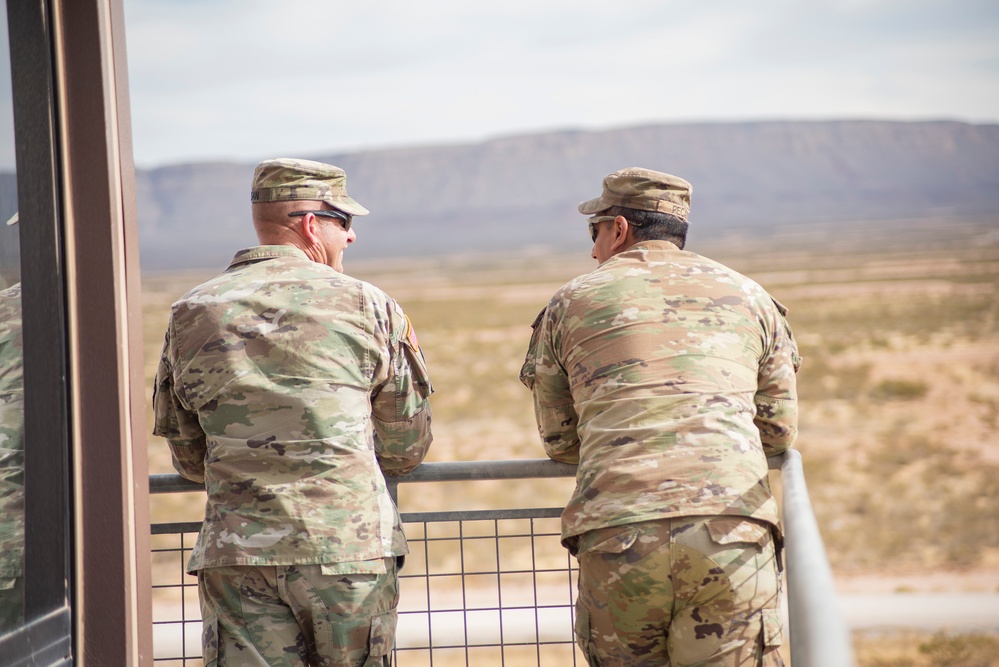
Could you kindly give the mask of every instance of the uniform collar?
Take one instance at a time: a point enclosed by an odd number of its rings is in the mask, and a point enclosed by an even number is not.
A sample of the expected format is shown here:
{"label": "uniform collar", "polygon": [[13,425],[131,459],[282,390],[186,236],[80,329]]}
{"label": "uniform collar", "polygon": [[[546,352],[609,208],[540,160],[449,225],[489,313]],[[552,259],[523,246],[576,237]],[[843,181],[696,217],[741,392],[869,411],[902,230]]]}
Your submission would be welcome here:
{"label": "uniform collar", "polygon": [[662,240],[646,240],[635,243],[622,253],[628,253],[634,251],[653,250],[677,251],[681,249],[672,242]]}
{"label": "uniform collar", "polygon": [[237,252],[230,263],[229,269],[239,265],[259,260],[283,257],[292,257],[311,261],[303,251],[295,246],[285,245],[266,245],[247,248]]}

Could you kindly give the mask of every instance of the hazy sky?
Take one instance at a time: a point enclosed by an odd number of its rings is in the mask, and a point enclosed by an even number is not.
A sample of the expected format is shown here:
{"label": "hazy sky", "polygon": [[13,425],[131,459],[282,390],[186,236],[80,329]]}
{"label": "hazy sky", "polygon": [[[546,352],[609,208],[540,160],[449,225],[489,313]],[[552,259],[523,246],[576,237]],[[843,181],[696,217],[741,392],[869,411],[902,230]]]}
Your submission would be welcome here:
{"label": "hazy sky", "polygon": [[124,0],[136,164],[147,167],[186,161],[240,159],[474,140],[553,129],[597,129],[673,121],[843,118],[954,119],[978,122],[999,122],[999,3],[994,0],[780,0],[624,0],[616,3],[579,0],[423,0],[416,2],[373,0]]}

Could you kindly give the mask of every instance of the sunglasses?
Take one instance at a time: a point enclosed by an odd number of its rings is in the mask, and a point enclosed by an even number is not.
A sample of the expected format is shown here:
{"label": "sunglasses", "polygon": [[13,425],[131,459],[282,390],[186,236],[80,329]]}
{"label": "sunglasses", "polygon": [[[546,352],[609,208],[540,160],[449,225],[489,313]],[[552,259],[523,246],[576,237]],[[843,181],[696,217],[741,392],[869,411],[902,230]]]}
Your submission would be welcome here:
{"label": "sunglasses", "polygon": [[597,225],[601,224],[601,223],[614,220],[616,216],[593,216],[588,219],[588,226],[590,235],[593,242],[595,243],[599,233]]}
{"label": "sunglasses", "polygon": [[332,218],[340,221],[341,225],[345,231],[349,231],[352,224],[352,215],[336,210],[303,210],[289,213],[287,217],[299,217],[311,213],[318,217]]}

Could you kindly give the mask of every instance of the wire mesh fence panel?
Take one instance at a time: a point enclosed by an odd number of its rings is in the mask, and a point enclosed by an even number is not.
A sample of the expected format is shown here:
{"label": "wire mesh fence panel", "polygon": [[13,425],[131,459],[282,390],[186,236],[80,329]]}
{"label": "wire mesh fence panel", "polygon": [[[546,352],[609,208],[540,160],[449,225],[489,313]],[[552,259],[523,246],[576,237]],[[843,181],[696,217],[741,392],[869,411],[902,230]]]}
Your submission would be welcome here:
{"label": "wire mesh fence panel", "polygon": [[[573,643],[576,563],[560,545],[560,508],[468,510],[401,514],[411,550],[400,576],[400,599],[397,644],[392,656],[395,667],[456,666],[564,667],[587,664]],[[785,553],[790,616],[797,621],[789,644],[796,665],[854,665],[848,631],[839,609],[832,576],[807,491],[799,452],[791,450],[768,460],[770,470],[779,470],[786,545]],[[154,662],[181,667],[201,665],[201,620],[196,581],[183,573],[201,523],[153,524]],[[575,467],[547,460],[426,462],[405,477],[388,480],[392,494],[398,493],[398,483],[525,480],[575,477]],[[153,494],[203,492],[200,486],[173,474],[150,475],[150,489]],[[506,492],[505,501],[531,501],[535,496]]]}
{"label": "wire mesh fence panel", "polygon": [[[560,544],[558,509],[403,514],[410,551],[400,575],[399,618],[393,664],[399,667],[501,666],[522,667],[560,667],[586,664],[573,643],[575,562]],[[154,662],[158,665],[185,667],[201,666],[201,618],[196,579],[184,572],[199,527],[197,523],[154,524],[153,549]]]}
{"label": "wire mesh fence panel", "polygon": [[193,667],[202,665],[201,634],[202,630],[201,615],[196,578],[186,574],[186,564],[196,539],[199,523],[176,523],[172,524],[155,524],[152,528],[152,585],[154,662],[165,667]]}
{"label": "wire mesh fence panel", "polygon": [[559,520],[550,516],[503,518],[503,511],[467,512],[462,520],[434,521],[433,513],[404,515],[411,552],[400,575],[401,594],[395,663],[401,667],[471,665],[478,667],[535,665],[539,667],[586,664],[576,652],[572,636],[575,564],[559,543]]}

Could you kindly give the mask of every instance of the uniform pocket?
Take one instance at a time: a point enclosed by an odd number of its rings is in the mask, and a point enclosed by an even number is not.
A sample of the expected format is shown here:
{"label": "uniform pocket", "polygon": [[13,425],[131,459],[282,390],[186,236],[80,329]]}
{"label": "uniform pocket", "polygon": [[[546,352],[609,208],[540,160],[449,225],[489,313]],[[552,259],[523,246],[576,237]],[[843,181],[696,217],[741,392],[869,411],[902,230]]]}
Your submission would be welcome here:
{"label": "uniform pocket", "polygon": [[397,622],[397,610],[392,609],[373,616],[371,622],[368,644],[368,655],[362,667],[388,667],[391,653],[394,646],[395,634]]}
{"label": "uniform pocket", "polygon": [[578,557],[590,553],[620,554],[632,547],[638,539],[640,531],[634,527],[626,525],[598,529],[581,534],[578,539]]}
{"label": "uniform pocket", "polygon": [[220,660],[220,651],[219,647],[220,643],[217,615],[214,613],[203,619],[202,642],[204,667],[224,667],[224,661]]}
{"label": "uniform pocket", "polygon": [[761,547],[765,546],[770,536],[769,525],[757,520],[734,516],[732,517],[722,516],[709,519],[706,523],[707,530],[713,542],[722,545],[743,543],[750,544],[755,544]]}
{"label": "uniform pocket", "polygon": [[423,352],[419,346],[412,326],[407,317],[407,327],[402,346],[406,360],[412,373],[412,380],[418,394],[425,399],[434,393]]}
{"label": "uniform pocket", "polygon": [[528,349],[519,376],[520,381],[530,390],[533,390],[536,374],[536,360],[538,347],[541,340],[542,327],[540,325],[543,318],[547,310],[547,307],[541,310],[532,324],[532,333]]}
{"label": "uniform pocket", "polygon": [[325,576],[344,575],[356,575],[365,574],[378,575],[387,573],[386,559],[380,558],[362,561],[349,561],[336,563],[320,564],[321,574]]}
{"label": "uniform pocket", "polygon": [[761,612],[763,635],[764,650],[773,649],[782,645],[782,619],[780,609],[763,609]]}
{"label": "uniform pocket", "polygon": [[782,641],[782,618],[779,609],[770,608],[761,610],[761,619],[762,623],[761,640],[762,647],[760,663],[762,667],[785,667],[780,648]]}
{"label": "uniform pocket", "polygon": [[585,656],[590,667],[599,667],[599,662],[591,639],[590,620],[588,611],[578,599],[575,604],[574,633],[576,644],[580,650]]}

